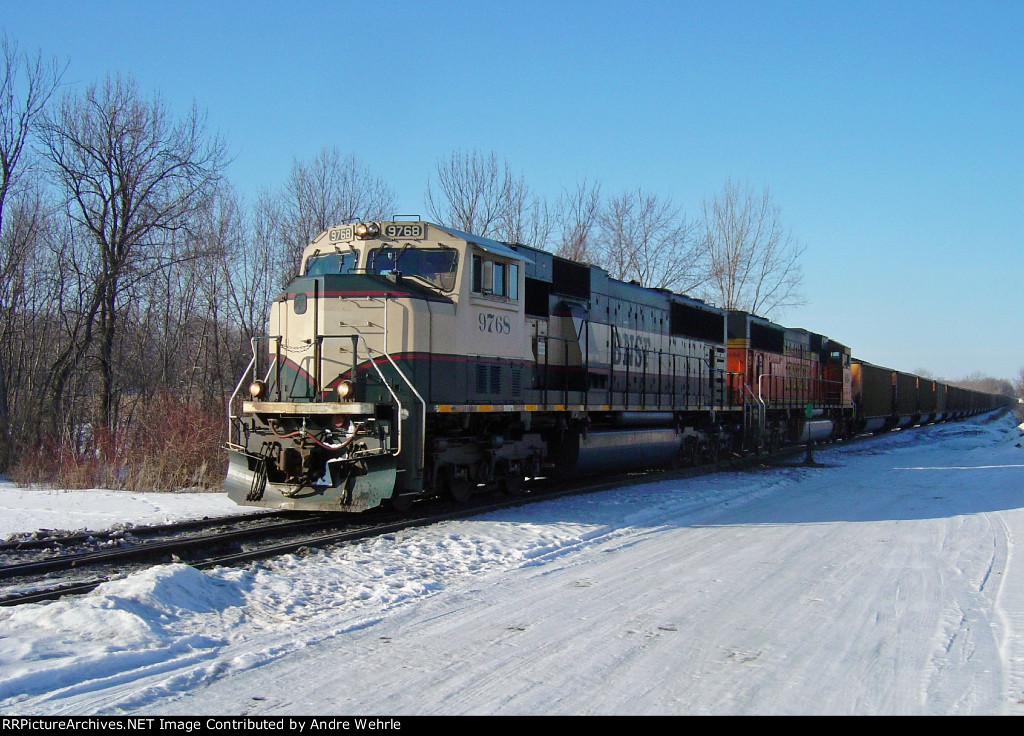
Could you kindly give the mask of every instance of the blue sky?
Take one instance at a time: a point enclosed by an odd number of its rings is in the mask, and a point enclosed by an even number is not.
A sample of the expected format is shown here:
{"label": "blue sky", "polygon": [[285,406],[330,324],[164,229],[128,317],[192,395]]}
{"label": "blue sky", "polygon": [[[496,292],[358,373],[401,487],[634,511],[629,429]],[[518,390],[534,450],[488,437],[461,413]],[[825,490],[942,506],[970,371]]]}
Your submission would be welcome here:
{"label": "blue sky", "polygon": [[925,369],[951,380],[975,371],[1012,378],[1024,364],[1024,332],[1020,321],[1024,271],[1024,1],[808,2],[733,0],[694,2],[339,2],[163,2],[0,0],[0,25],[23,49],[68,61],[65,83],[77,89],[113,73],[132,74],[145,93],[157,92],[182,113],[195,101],[235,155],[228,177],[244,195],[283,184],[293,158],[309,158],[326,145],[354,155],[395,188],[401,213],[426,215],[423,190],[437,160],[457,149],[493,150],[525,178],[535,192],[552,200],[582,178],[599,182],[607,195],[639,187],[670,199],[692,219],[728,178],[770,188],[785,222],[804,246],[806,306],[784,312],[778,321],[818,331],[850,345],[858,357],[901,370]]}

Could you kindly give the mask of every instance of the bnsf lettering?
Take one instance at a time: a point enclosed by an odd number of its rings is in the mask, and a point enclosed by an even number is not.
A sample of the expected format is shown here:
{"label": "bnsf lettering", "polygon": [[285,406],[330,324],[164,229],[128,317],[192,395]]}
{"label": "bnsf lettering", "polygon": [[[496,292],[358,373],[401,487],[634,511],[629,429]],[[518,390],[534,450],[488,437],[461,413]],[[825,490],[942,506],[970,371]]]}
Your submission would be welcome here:
{"label": "bnsf lettering", "polygon": [[645,364],[647,352],[652,351],[652,341],[649,337],[625,334],[620,336],[615,340],[613,358],[614,365],[628,365],[639,368]]}
{"label": "bnsf lettering", "polygon": [[478,326],[480,331],[484,332],[500,334],[510,334],[512,330],[510,317],[506,316],[497,315],[490,313],[480,313],[478,316]]}

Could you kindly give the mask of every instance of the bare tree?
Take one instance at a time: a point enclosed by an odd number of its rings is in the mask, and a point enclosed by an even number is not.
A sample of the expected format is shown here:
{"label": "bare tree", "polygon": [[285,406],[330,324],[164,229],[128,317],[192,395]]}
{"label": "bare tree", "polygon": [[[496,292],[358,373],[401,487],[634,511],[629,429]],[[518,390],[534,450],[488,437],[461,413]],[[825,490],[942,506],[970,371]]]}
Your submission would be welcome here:
{"label": "bare tree", "polygon": [[0,62],[3,66],[0,70],[0,229],[3,224],[4,206],[8,196],[15,188],[22,171],[20,165],[31,132],[60,82],[64,70],[54,62],[44,62],[40,53],[33,59],[19,51],[16,43],[10,40],[4,32],[0,30]]}
{"label": "bare tree", "polygon": [[92,246],[92,270],[83,341],[74,352],[80,356],[97,335],[100,384],[99,423],[106,428],[112,425],[114,402],[114,367],[112,363],[118,328],[119,300],[128,286],[168,266],[178,254],[168,254],[164,248],[173,233],[188,226],[192,212],[217,182],[224,166],[224,145],[218,137],[206,134],[205,119],[194,107],[182,120],[175,120],[161,98],[142,99],[133,79],[117,77],[87,88],[82,95],[66,94],[57,112],[45,115],[42,131],[44,153],[54,177],[64,195],[68,216]]}
{"label": "bare tree", "polygon": [[277,290],[295,274],[299,265],[288,244],[283,241],[280,235],[284,229],[280,198],[267,188],[259,192],[253,206],[247,228],[249,249],[244,254],[236,253],[230,271],[232,279],[237,281],[239,299],[235,307],[242,328],[250,337],[265,330],[266,311]]}
{"label": "bare tree", "polygon": [[67,437],[72,428],[83,426],[87,420],[82,408],[95,393],[92,372],[78,369],[91,343],[93,321],[89,315],[88,305],[94,277],[90,263],[90,250],[78,231],[68,219],[57,216],[58,207],[44,236],[46,245],[45,276],[41,281],[34,311],[33,329],[44,334],[46,340],[45,375],[32,392],[39,407],[39,425],[32,439]]}
{"label": "bare tree", "polygon": [[391,188],[352,155],[343,159],[337,148],[324,147],[311,161],[295,160],[281,201],[279,237],[286,246],[286,258],[293,272],[299,261],[303,248],[317,235],[332,225],[358,220],[372,220],[383,219],[393,213],[395,208],[395,196]]}
{"label": "bare tree", "polygon": [[1013,383],[1014,396],[1017,400],[1015,409],[1018,420],[1024,420],[1024,392],[1024,367],[1019,369],[1018,374]]}
{"label": "bare tree", "polygon": [[514,189],[510,198],[508,213],[499,227],[492,232],[492,237],[507,243],[521,243],[544,249],[550,240],[554,224],[553,217],[546,202],[539,197],[531,195],[524,182],[520,182],[519,186]]}
{"label": "bare tree", "polygon": [[804,303],[801,293],[802,272],[799,260],[805,249],[782,224],[780,213],[767,187],[758,196],[749,185],[741,187],[730,180],[726,182],[721,192],[703,205],[704,225],[703,244],[709,269],[709,278],[704,293],[706,298],[727,309],[740,309],[766,316],[783,309]]}
{"label": "bare tree", "polygon": [[578,182],[574,190],[564,189],[557,203],[555,217],[558,224],[560,240],[556,251],[557,255],[578,262],[586,262],[597,259],[596,239],[601,213],[600,184],[589,185],[585,179]]}
{"label": "bare tree", "polygon": [[1024,367],[1020,368],[1017,377],[1013,380],[1014,397],[1016,401],[1014,405],[1014,411],[1018,422],[1024,421]]}
{"label": "bare tree", "polygon": [[475,151],[469,152],[455,151],[448,158],[437,161],[435,173],[436,182],[427,181],[426,200],[431,217],[438,223],[477,235],[509,240],[515,239],[517,227],[513,222],[521,204],[528,197],[528,190],[522,178],[514,176],[507,162],[499,164],[496,154],[492,152],[485,156]]}
{"label": "bare tree", "polygon": [[[38,119],[60,82],[64,70],[54,61],[45,63],[40,52],[34,59],[18,51],[17,44],[0,30],[0,161],[0,283],[5,293],[0,293],[0,307],[4,321],[0,328],[4,346],[10,346],[11,321],[15,308],[15,286],[24,275],[26,263],[37,240],[34,233],[25,231],[25,226],[34,222],[39,212],[26,213],[25,208],[29,203],[41,201],[34,195],[29,195],[18,204],[17,228],[5,227],[5,214],[10,198],[18,195],[20,182],[26,168],[23,164],[29,137]],[[10,448],[9,425],[9,395],[5,378],[8,371],[9,356],[0,351],[0,471],[7,467]]]}
{"label": "bare tree", "polygon": [[205,385],[211,382],[230,390],[251,357],[250,338],[266,333],[267,309],[277,293],[276,265],[281,259],[280,244],[271,234],[278,229],[272,195],[267,191],[261,192],[251,213],[247,215],[242,201],[232,188],[225,186],[219,191],[213,207],[203,212],[202,234],[209,242],[209,249],[218,256],[217,266],[204,276],[202,287],[207,305],[203,331],[211,331],[211,339],[199,348],[211,354],[201,382]]}
{"label": "bare tree", "polygon": [[45,361],[52,353],[55,337],[50,318],[53,292],[46,243],[51,235],[52,224],[51,211],[39,187],[22,186],[7,202],[6,223],[0,234],[0,312],[0,394],[0,462],[0,468],[11,447],[23,445],[26,438],[34,435],[42,417],[39,399],[44,393],[40,388],[39,379],[45,372]]}
{"label": "bare tree", "polygon": [[688,291],[704,280],[699,271],[699,253],[695,236],[696,226],[685,218],[670,202],[637,189],[612,198],[600,218],[600,265],[604,266],[615,279],[634,281],[646,287],[671,289],[680,292]]}
{"label": "bare tree", "polygon": [[998,379],[984,374],[979,371],[975,371],[963,378],[955,381],[949,382],[953,385],[978,391],[994,394],[1004,395],[1010,397],[1014,396],[1014,387],[1010,380],[1004,379]]}

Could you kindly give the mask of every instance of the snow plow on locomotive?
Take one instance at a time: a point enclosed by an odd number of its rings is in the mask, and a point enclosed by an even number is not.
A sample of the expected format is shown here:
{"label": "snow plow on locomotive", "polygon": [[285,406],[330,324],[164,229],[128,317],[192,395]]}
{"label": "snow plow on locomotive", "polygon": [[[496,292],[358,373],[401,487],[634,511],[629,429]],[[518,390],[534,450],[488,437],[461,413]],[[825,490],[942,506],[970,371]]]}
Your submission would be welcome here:
{"label": "snow plow on locomotive", "polygon": [[[400,508],[417,498],[444,493],[460,501],[483,487],[519,494],[526,479],[543,475],[709,462],[731,453],[759,452],[801,440],[847,436],[864,427],[858,411],[878,381],[856,384],[849,348],[812,332],[785,328],[744,312],[727,312],[690,297],[613,280],[599,267],[576,263],[525,245],[511,245],[421,221],[363,222],[327,229],[304,250],[300,273],[271,305],[268,334],[253,341],[253,358],[229,403],[229,466],[224,488],[238,504],[302,510],[359,511],[387,504]],[[992,403],[943,388],[943,403]],[[890,401],[888,421],[901,409]],[[870,404],[881,414],[884,400]]]}

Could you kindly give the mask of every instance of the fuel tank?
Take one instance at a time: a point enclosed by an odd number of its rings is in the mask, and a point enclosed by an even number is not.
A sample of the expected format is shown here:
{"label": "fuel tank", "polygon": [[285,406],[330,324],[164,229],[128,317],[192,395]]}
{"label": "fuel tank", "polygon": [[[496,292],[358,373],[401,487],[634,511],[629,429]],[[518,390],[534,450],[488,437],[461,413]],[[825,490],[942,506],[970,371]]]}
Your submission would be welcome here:
{"label": "fuel tank", "polygon": [[809,420],[804,423],[796,441],[803,442],[809,441],[816,442],[827,440],[832,435],[833,429],[833,422],[830,420]]}
{"label": "fuel tank", "polygon": [[673,429],[640,429],[591,432],[584,434],[575,433],[566,436],[559,446],[552,451],[549,459],[554,462],[560,474],[586,474],[609,471],[638,470],[649,468],[664,467],[670,464],[678,454],[680,446],[680,435]]}

